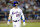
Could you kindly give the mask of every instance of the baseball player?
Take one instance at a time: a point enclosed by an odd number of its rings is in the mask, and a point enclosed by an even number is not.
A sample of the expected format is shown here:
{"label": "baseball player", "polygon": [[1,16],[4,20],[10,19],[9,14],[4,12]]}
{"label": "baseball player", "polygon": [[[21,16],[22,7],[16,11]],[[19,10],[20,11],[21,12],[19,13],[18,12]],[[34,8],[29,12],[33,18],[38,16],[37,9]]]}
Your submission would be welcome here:
{"label": "baseball player", "polygon": [[11,15],[12,17],[13,27],[21,27],[21,15],[23,20],[23,25],[25,25],[25,19],[22,11],[18,6],[18,2],[16,0],[14,3],[13,1],[13,6],[15,6],[11,9],[10,10],[9,16],[7,24],[10,24]]}

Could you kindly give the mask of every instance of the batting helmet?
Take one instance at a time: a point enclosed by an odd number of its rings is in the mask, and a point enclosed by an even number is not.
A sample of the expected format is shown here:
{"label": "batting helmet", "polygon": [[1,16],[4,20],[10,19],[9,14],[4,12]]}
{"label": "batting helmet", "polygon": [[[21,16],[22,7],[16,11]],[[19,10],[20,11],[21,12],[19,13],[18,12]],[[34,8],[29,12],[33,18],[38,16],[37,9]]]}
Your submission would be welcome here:
{"label": "batting helmet", "polygon": [[15,1],[13,3],[14,8],[16,5],[14,4],[19,4],[17,3],[19,2]]}

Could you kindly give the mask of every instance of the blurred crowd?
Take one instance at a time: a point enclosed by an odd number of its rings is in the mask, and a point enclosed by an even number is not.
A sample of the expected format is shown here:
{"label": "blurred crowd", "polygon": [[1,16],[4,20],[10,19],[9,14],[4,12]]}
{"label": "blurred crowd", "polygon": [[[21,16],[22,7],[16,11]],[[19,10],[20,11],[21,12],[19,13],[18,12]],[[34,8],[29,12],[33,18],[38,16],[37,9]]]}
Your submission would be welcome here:
{"label": "blurred crowd", "polygon": [[[0,13],[3,12],[4,12],[5,16],[6,19],[7,15],[7,11],[8,13],[10,9],[14,7],[12,6],[14,1],[18,1],[19,5],[17,6],[20,7],[23,11],[25,18],[26,19],[40,19],[40,0],[0,0]],[[0,16],[1,16],[1,15],[0,14]],[[3,15],[2,14],[2,16],[3,16]]]}

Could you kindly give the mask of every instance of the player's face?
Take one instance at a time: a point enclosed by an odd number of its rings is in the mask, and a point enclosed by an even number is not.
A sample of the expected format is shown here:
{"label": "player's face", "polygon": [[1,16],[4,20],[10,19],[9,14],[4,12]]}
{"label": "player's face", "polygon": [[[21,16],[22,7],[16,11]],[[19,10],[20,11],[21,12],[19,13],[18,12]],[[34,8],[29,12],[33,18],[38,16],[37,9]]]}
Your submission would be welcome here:
{"label": "player's face", "polygon": [[17,6],[18,6],[18,4],[14,4]]}

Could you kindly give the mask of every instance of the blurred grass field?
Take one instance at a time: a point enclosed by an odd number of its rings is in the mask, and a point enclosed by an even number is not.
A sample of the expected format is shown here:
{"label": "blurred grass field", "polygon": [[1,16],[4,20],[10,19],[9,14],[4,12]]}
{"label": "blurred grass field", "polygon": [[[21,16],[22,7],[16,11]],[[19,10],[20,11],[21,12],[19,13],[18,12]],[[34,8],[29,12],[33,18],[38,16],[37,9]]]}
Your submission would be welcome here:
{"label": "blurred grass field", "polygon": [[[25,26],[21,25],[21,27],[40,27],[40,22],[33,22],[35,23],[31,22],[29,23],[27,22]],[[1,22],[0,27],[13,27],[13,25],[12,24],[8,25],[6,23],[2,23]]]}

